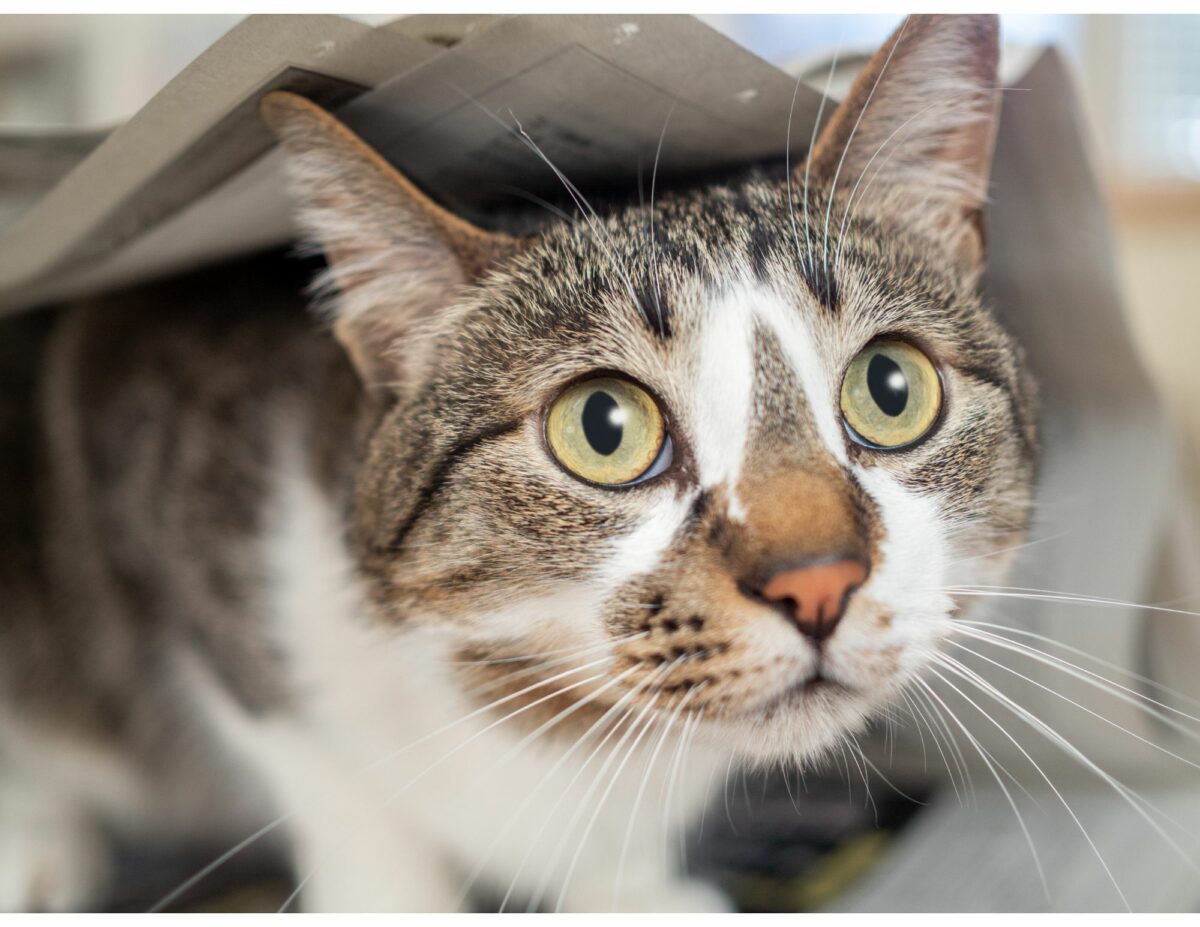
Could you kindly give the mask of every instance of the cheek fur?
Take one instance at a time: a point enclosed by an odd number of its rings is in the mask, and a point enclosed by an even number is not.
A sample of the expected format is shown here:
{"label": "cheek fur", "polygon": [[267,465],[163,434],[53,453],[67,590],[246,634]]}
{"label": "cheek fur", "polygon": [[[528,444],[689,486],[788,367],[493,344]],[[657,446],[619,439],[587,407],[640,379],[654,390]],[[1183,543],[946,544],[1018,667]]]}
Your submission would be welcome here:
{"label": "cheek fur", "polygon": [[601,560],[596,571],[597,577],[605,590],[614,590],[634,578],[652,572],[658,565],[662,556],[685,522],[699,492],[676,495],[670,487],[653,491],[655,498],[650,503],[648,512],[633,529],[614,539],[599,551]]}
{"label": "cheek fur", "polygon": [[906,488],[893,476],[877,468],[857,466],[853,469],[860,484],[876,503],[883,526],[883,535],[878,552],[878,560],[867,583],[859,592],[885,604],[897,614],[897,625],[934,623],[949,614],[950,600],[940,590],[944,583],[947,564],[946,527],[939,514],[939,506],[931,495],[918,493]]}

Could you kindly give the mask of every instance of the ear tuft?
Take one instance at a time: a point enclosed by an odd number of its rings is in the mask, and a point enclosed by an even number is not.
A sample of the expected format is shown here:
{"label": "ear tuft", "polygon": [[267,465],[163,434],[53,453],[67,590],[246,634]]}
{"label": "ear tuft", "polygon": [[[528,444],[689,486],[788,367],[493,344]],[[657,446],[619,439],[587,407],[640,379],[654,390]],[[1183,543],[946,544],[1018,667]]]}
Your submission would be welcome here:
{"label": "ear tuft", "polygon": [[307,99],[284,91],[266,94],[260,104],[261,117],[278,138],[286,154],[289,180],[302,230],[324,250],[330,267],[327,283],[336,293],[332,309],[334,330],[368,385],[395,386],[413,379],[418,349],[406,347],[404,340],[419,324],[429,321],[489,268],[518,247],[514,238],[481,230],[436,204],[335,117]]}

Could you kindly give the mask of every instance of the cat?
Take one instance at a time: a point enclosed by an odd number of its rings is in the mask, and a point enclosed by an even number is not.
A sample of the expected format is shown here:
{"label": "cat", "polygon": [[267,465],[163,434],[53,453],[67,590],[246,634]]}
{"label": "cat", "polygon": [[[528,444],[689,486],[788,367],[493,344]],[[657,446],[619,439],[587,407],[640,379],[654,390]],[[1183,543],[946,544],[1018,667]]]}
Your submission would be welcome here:
{"label": "cat", "polygon": [[732,764],[805,763],[834,748],[900,694],[936,653],[962,606],[944,590],[952,582],[996,582],[1027,528],[1037,458],[1036,389],[1019,350],[977,293],[985,252],[982,216],[998,108],[995,17],[910,16],[867,64],[801,163],[780,179],[764,171],[659,197],[651,206],[592,211],[521,237],[479,228],[437,205],[330,114],[294,94],[266,95],[261,112],[285,151],[300,222],[325,253],[321,326],[307,312],[308,265],[273,254],[87,301],[27,326],[39,360],[6,396],[0,639],[0,908],[69,910],[103,903],[106,827],[137,835],[289,835],[301,906],[310,910],[438,911],[467,908],[474,890],[546,910],[728,910],[727,897],[679,871],[667,847],[704,807],[714,777]]}

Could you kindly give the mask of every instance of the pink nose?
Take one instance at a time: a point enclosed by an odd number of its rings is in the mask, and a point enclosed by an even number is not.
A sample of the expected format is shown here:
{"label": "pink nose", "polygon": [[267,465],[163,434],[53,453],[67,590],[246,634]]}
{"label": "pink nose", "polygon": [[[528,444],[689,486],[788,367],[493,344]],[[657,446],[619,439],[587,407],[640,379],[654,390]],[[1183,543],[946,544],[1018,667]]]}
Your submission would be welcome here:
{"label": "pink nose", "polygon": [[789,611],[800,631],[818,643],[832,634],[843,614],[851,594],[866,580],[867,569],[859,560],[843,559],[800,568],[790,569],[774,574],[760,593],[768,601],[782,605]]}

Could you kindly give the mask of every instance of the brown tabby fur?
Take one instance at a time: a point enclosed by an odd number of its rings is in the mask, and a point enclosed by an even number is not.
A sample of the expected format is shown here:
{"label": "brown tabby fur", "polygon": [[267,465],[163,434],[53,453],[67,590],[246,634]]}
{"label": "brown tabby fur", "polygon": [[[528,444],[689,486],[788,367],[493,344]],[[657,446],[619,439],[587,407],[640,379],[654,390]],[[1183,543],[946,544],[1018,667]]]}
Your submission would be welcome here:
{"label": "brown tabby fur", "polygon": [[[0,620],[0,761],[9,758],[6,724],[57,742],[90,744],[159,795],[151,819],[223,754],[177,673],[182,653],[202,660],[247,716],[285,717],[296,698],[264,605],[269,582],[260,548],[280,441],[299,454],[339,513],[370,610],[356,620],[400,634],[431,626],[456,636],[461,661],[499,660],[579,644],[568,614],[532,622],[524,636],[493,632],[488,617],[509,604],[592,585],[617,539],[633,533],[652,504],[687,506],[649,573],[635,572],[606,591],[595,632],[613,641],[612,673],[637,670],[557,732],[572,737],[638,684],[656,682],[632,701],[684,699],[721,739],[747,734],[747,755],[797,754],[827,746],[833,731],[855,726],[919,668],[921,658],[891,636],[904,615],[864,586],[833,639],[854,646],[858,677],[880,680],[867,690],[836,679],[805,683],[809,654],[795,649],[795,628],[752,592],[783,567],[830,555],[860,557],[878,575],[897,540],[854,468],[886,474],[908,493],[934,500],[955,553],[997,558],[1026,528],[1036,445],[1034,390],[1016,346],[976,294],[983,250],[980,222],[995,118],[995,21],[987,17],[913,17],[868,65],[803,165],[785,183],[762,172],[655,201],[654,246],[648,246],[644,210],[627,206],[518,239],[479,230],[446,213],[327,114],[297,97],[269,96],[263,112],[290,154],[302,216],[329,256],[331,333],[305,315],[306,270],[274,254],[70,306],[34,335],[20,406],[0,420],[12,470],[0,554],[4,607]],[[818,424],[822,416],[772,329],[751,320],[755,379],[742,463],[734,484],[702,487],[704,412],[695,410],[691,388],[713,303],[747,292],[769,295],[804,321],[824,362],[843,368],[862,346],[883,334],[918,344],[943,371],[947,403],[934,433],[904,453],[881,453],[845,440],[845,466],[832,456]],[[655,392],[675,440],[675,459],[661,478],[625,490],[601,490],[570,477],[547,455],[540,421],[563,386],[592,371],[619,371]],[[534,661],[460,667],[454,677],[482,703],[557,672]],[[521,720],[527,728],[550,718],[600,682],[544,704]]]}

